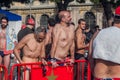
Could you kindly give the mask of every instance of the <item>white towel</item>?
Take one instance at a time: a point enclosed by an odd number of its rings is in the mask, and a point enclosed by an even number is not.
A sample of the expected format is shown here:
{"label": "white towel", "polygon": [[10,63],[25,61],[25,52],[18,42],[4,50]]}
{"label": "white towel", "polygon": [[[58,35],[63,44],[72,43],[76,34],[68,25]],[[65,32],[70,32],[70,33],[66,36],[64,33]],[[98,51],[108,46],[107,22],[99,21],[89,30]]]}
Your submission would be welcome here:
{"label": "white towel", "polygon": [[111,27],[101,30],[96,37],[93,42],[93,58],[106,60],[109,61],[120,64],[120,28],[114,27],[115,26]]}

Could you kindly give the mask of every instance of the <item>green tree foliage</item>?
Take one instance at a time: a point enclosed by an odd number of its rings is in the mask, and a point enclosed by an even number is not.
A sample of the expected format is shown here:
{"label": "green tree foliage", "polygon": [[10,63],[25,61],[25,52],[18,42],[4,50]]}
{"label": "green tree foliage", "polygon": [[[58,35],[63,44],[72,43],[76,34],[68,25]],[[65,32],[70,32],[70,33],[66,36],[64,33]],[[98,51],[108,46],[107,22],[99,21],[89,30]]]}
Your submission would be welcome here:
{"label": "green tree foliage", "polygon": [[114,14],[113,15],[112,8],[115,8],[120,5],[120,0],[91,0],[93,3],[98,4],[102,4],[104,10],[104,14],[105,14],[108,25],[109,26],[111,26],[111,23],[110,23],[112,19]]}
{"label": "green tree foliage", "polygon": [[92,0],[90,1],[96,4],[101,4],[102,1],[104,1],[111,4],[112,6],[112,8],[117,8],[115,7],[120,6],[120,0]]}
{"label": "green tree foliage", "polygon": [[11,2],[12,4],[12,0],[0,0],[0,8],[4,6],[5,7],[11,8],[10,7]]}
{"label": "green tree foliage", "polygon": [[100,0],[89,0],[92,2],[96,4],[99,4],[100,2]]}
{"label": "green tree foliage", "polygon": [[62,10],[67,10],[68,4],[72,1],[74,0],[49,0],[55,2],[57,6],[58,12]]}

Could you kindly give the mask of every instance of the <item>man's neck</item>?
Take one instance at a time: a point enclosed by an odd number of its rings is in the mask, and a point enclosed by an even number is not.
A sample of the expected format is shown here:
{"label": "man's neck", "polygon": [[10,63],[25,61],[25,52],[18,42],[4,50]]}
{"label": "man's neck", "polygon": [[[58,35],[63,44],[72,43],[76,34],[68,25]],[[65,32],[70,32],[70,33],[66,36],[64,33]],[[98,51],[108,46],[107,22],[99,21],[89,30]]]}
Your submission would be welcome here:
{"label": "man's neck", "polygon": [[60,24],[64,27],[68,27],[68,25],[64,22],[60,22]]}
{"label": "man's neck", "polygon": [[32,29],[33,27],[31,25],[27,25],[28,28]]}

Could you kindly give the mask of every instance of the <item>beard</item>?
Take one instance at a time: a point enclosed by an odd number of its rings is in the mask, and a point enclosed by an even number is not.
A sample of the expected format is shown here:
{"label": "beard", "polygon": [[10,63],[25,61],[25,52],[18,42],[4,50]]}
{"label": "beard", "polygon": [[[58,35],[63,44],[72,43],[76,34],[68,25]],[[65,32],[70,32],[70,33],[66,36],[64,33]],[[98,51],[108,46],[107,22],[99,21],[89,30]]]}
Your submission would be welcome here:
{"label": "beard", "polygon": [[2,29],[4,29],[8,26],[3,24],[1,25]]}
{"label": "beard", "polygon": [[70,26],[71,22],[67,22],[66,24],[68,25],[66,26]]}
{"label": "beard", "polygon": [[34,33],[35,29],[34,28],[31,29]]}

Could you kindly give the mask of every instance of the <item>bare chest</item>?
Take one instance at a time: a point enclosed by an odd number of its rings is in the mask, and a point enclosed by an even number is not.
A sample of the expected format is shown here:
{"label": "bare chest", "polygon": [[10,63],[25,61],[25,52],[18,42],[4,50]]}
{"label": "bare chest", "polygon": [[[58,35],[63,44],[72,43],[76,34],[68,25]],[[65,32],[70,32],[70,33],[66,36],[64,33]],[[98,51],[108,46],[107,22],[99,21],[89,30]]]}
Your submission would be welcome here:
{"label": "bare chest", "polygon": [[30,40],[27,44],[28,50],[30,50],[32,52],[37,52],[41,51],[42,43],[40,43],[33,39],[34,40]]}
{"label": "bare chest", "polygon": [[85,32],[84,34],[83,32],[78,30],[77,32],[77,36],[81,38],[82,41],[83,39],[83,42],[86,38]]}
{"label": "bare chest", "polygon": [[0,32],[0,39],[5,39],[6,37],[6,31],[2,30]]}
{"label": "bare chest", "polygon": [[71,29],[63,29],[62,28],[61,33],[59,37],[60,40],[63,41],[71,41],[73,37],[73,33]]}

